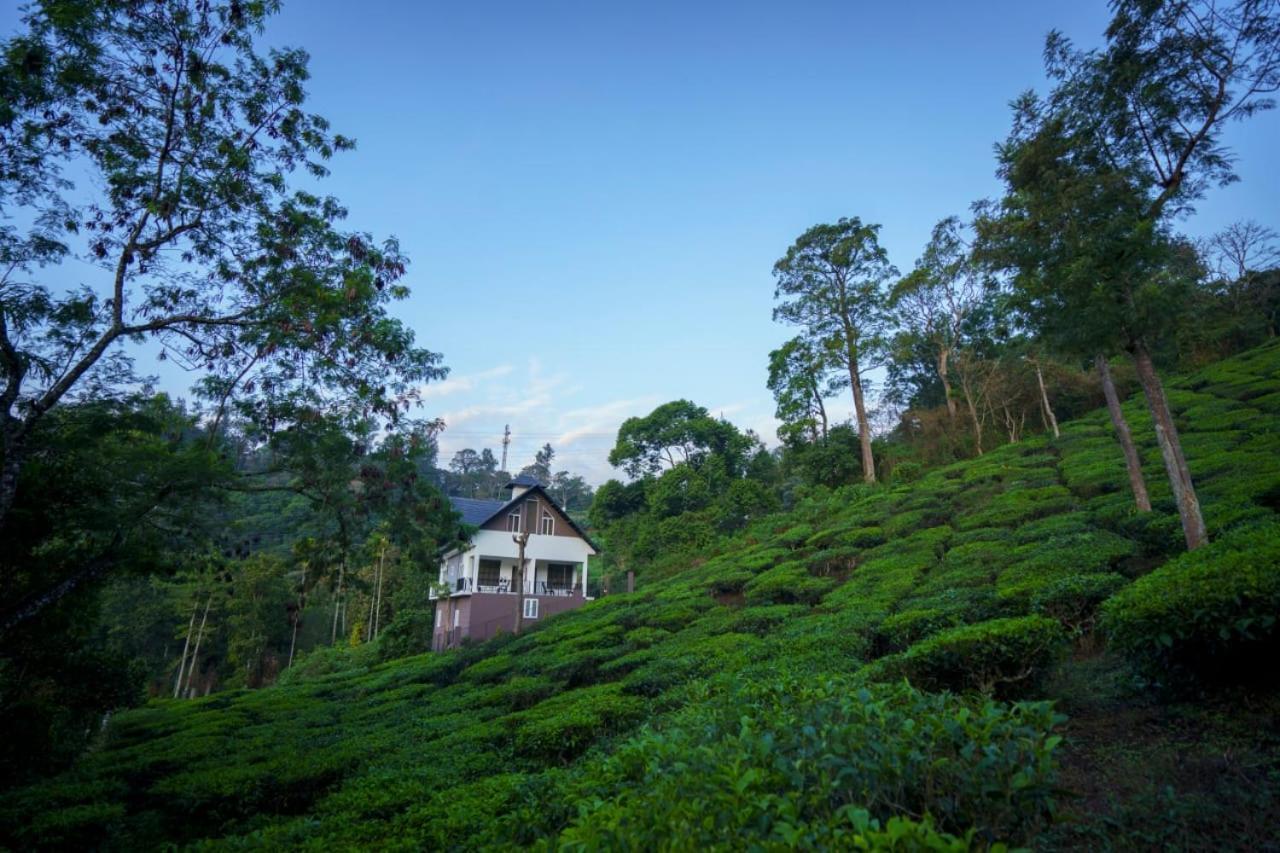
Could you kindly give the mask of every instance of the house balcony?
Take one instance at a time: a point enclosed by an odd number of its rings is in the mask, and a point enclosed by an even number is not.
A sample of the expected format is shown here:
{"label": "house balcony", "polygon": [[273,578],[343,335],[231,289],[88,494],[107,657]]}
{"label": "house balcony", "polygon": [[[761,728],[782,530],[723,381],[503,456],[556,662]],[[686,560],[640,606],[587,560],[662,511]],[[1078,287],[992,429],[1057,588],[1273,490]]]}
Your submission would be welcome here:
{"label": "house balcony", "polygon": [[[507,579],[501,578],[495,583],[481,583],[469,577],[457,577],[451,584],[446,581],[448,596],[470,595],[476,593],[506,595],[517,595],[518,591]],[[540,580],[530,580],[523,583],[525,596],[541,596],[564,597],[581,596],[583,592],[579,583],[570,585]],[[444,596],[434,589],[429,594],[430,600],[436,600]]]}
{"label": "house balcony", "polygon": [[[430,600],[460,596],[483,595],[516,595],[520,592],[516,584],[515,560],[481,557],[477,560],[442,568],[438,586],[429,592]],[[572,563],[546,560],[530,560],[523,581],[523,595],[529,596],[561,598],[584,597],[583,582],[586,576],[586,565],[581,562]]]}

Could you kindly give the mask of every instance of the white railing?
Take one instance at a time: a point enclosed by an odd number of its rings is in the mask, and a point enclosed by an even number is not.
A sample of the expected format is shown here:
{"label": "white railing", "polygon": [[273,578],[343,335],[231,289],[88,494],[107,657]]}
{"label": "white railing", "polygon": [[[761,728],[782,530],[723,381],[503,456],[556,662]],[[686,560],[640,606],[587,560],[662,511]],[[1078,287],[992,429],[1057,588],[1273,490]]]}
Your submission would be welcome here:
{"label": "white railing", "polygon": [[[443,583],[447,586],[449,595],[466,594],[476,592],[490,594],[516,594],[517,590],[507,579],[501,579],[496,584],[478,583],[467,577],[459,577],[451,580],[446,579]],[[569,597],[582,594],[581,585],[567,585],[530,580],[524,583],[524,594],[534,596]],[[429,594],[429,599],[434,600],[440,597],[434,589]]]}

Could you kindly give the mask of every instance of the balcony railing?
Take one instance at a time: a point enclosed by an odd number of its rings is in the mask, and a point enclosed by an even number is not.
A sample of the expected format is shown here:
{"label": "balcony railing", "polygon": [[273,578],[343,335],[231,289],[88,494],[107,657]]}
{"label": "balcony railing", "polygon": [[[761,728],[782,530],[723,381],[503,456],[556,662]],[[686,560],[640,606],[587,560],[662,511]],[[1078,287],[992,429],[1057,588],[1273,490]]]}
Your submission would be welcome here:
{"label": "balcony railing", "polygon": [[[477,582],[468,576],[450,579],[445,579],[444,584],[448,586],[450,595],[471,593],[475,592],[493,594],[518,594],[508,579],[501,579],[494,583]],[[569,597],[582,594],[581,584],[571,585],[557,582],[537,581],[529,580],[524,583],[524,594],[538,596]],[[439,598],[433,589],[430,595],[432,599]]]}

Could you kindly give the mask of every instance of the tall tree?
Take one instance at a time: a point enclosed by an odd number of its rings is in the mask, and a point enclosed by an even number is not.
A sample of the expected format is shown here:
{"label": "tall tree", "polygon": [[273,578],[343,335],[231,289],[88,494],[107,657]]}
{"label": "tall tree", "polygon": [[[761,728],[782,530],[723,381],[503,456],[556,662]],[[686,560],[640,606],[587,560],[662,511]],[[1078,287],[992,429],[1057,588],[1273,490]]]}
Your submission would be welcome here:
{"label": "tall tree", "polygon": [[545,443],[535,454],[535,459],[533,464],[524,467],[520,473],[534,478],[544,485],[550,483],[552,477],[551,464],[555,456],[555,452],[550,443]]}
{"label": "tall tree", "polygon": [[647,416],[629,418],[620,426],[615,445],[608,458],[611,465],[623,468],[630,477],[653,477],[664,469],[687,463],[697,467],[710,458],[718,458],[731,475],[736,475],[744,465],[752,442],[730,423],[711,417],[706,409],[687,400],[677,400],[659,406]]}
{"label": "tall tree", "polygon": [[[1047,69],[1056,86],[1045,104],[1028,95],[1019,102],[1014,138],[1002,151],[1002,170],[1011,188],[1010,206],[1023,216],[1027,235],[1041,230],[1041,242],[1077,250],[1074,258],[1059,256],[1058,263],[1075,270],[1055,277],[1056,299],[1088,314],[1076,321],[1096,320],[1112,344],[1131,355],[1148,405],[1189,550],[1208,541],[1203,517],[1178,434],[1152,354],[1156,333],[1188,303],[1168,271],[1172,254],[1168,232],[1172,220],[1188,211],[1209,186],[1234,181],[1233,159],[1221,140],[1225,124],[1273,107],[1272,93],[1280,89],[1280,21],[1274,0],[1116,0],[1104,50],[1081,52],[1058,33],[1051,34],[1046,45]],[[1063,226],[1075,241],[1043,230]]]}
{"label": "tall tree", "polygon": [[838,374],[833,375],[831,352],[822,350],[804,337],[796,337],[769,353],[769,368],[767,386],[774,395],[776,403],[776,416],[782,423],[779,434],[790,441],[807,433],[812,442],[827,437],[829,422],[825,401],[843,388],[847,381],[842,381]]}
{"label": "tall tree", "polygon": [[859,436],[864,481],[876,482],[871,429],[865,397],[864,374],[880,364],[887,350],[886,283],[898,275],[878,241],[879,225],[864,224],[857,217],[840,219],[837,223],[816,225],[803,233],[774,266],[775,299],[782,301],[773,310],[774,319],[801,328],[812,343],[839,353],[851,387]]}
{"label": "tall tree", "polygon": [[[34,428],[51,410],[87,386],[117,382],[127,345],[151,339],[163,349],[162,354],[204,374],[203,389],[214,405],[216,426],[231,399],[252,400],[241,412],[267,429],[303,409],[348,411],[398,420],[422,383],[444,375],[437,355],[414,346],[412,333],[385,313],[388,302],[408,295],[400,281],[407,264],[396,243],[339,228],[346,212],[336,200],[290,186],[295,173],[322,177],[329,157],[355,144],[304,108],[307,55],[297,48],[257,52],[253,42],[279,4],[180,0],[163,3],[49,3],[31,5],[23,32],[0,50],[0,209],[7,217],[0,236],[0,523],[5,524]],[[72,260],[87,280],[80,288],[60,288],[55,270]],[[65,175],[85,173],[84,188],[74,188]]]}
{"label": "tall tree", "polygon": [[900,280],[891,291],[890,306],[904,333],[924,342],[933,350],[937,375],[943,387],[948,416],[954,420],[957,414],[957,404],[952,392],[951,361],[961,344],[965,325],[983,298],[984,289],[981,274],[970,253],[970,243],[964,235],[964,227],[957,217],[948,217],[935,225],[930,240],[911,273]]}

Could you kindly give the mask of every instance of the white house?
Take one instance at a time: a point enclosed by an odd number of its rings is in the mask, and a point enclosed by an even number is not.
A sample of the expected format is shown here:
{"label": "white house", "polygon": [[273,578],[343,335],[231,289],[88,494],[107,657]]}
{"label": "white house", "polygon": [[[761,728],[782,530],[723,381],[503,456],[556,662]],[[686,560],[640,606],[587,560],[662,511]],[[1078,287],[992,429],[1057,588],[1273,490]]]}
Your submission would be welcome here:
{"label": "white house", "polygon": [[521,475],[505,486],[512,492],[508,501],[495,501],[449,498],[465,523],[478,528],[467,545],[444,553],[439,570],[439,581],[443,591],[430,593],[436,604],[433,648],[439,650],[455,646],[464,638],[485,639],[503,631],[514,630],[520,597],[514,583],[520,548],[514,537],[527,531],[523,577],[524,596],[523,613],[525,624],[585,604],[590,556],[600,553],[590,539],[534,478]]}

